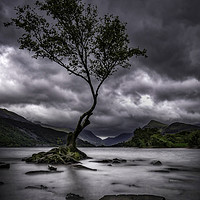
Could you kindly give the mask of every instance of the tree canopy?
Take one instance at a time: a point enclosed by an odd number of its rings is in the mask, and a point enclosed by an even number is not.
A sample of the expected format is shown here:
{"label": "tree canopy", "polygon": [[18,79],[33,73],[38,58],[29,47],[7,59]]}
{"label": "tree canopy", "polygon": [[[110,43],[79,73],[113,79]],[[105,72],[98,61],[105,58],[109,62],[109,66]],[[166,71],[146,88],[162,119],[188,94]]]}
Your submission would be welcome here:
{"label": "tree canopy", "polygon": [[126,68],[131,66],[129,59],[133,56],[146,56],[146,50],[141,50],[138,48],[129,47],[129,40],[126,31],[126,23],[121,22],[118,16],[108,15],[102,17],[98,16],[97,7],[89,4],[85,4],[80,0],[45,0],[43,1],[35,1],[33,6],[27,5],[16,7],[16,18],[12,18],[11,22],[4,24],[7,26],[14,25],[18,28],[23,30],[23,33],[18,40],[21,49],[26,49],[33,53],[33,58],[47,58],[66,69],[69,73],[77,76],[83,79],[88,83],[93,99],[93,103],[88,111],[85,112],[80,118],[76,128],[72,136],[73,140],[77,137],[80,132],[90,123],[89,119],[96,106],[99,89],[106,79],[119,69],[119,67]]}

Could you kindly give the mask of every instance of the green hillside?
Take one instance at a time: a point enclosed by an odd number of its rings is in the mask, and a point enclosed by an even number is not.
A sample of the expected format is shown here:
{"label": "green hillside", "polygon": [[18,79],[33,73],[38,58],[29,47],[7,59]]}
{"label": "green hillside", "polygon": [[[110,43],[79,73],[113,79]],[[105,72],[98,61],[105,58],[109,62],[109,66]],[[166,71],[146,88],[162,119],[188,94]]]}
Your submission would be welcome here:
{"label": "green hillside", "polygon": [[67,134],[63,132],[58,131],[48,128],[43,127],[39,125],[29,122],[23,122],[10,119],[6,118],[0,118],[0,138],[1,138],[0,142],[0,146],[50,146],[65,143],[67,138]]}
{"label": "green hillside", "polygon": [[169,125],[169,126],[165,128],[164,133],[167,134],[171,134],[180,132],[185,131],[189,132],[200,129],[200,127],[198,126],[193,125],[189,124],[182,123],[178,122],[176,122]]}
{"label": "green hillside", "polygon": [[[39,124],[37,124],[33,123],[18,115],[5,109],[0,109],[0,147],[21,147],[42,146],[54,146],[66,144],[67,138],[67,130],[54,128],[55,129],[53,129],[48,126],[44,127]],[[78,139],[77,141],[77,145],[80,146],[85,147],[94,146],[89,143],[85,141]]]}
{"label": "green hillside", "polygon": [[154,128],[153,129],[149,128],[143,129],[139,128],[134,131],[134,135],[131,140],[130,140],[123,145],[126,147],[132,147],[149,148],[153,147],[162,148],[182,148],[186,147],[193,148],[200,148],[200,130],[186,131],[179,132],[174,134],[168,134],[162,135],[158,129]]}
{"label": "green hillside", "polygon": [[6,120],[0,119],[0,147],[16,147],[25,146],[27,147],[32,146],[36,146],[37,142],[37,141],[29,136],[17,127],[13,126],[5,121]]}
{"label": "green hillside", "polygon": [[0,107],[0,118],[4,118],[11,119],[23,122],[28,122],[28,120],[27,120],[23,117],[13,112],[9,111],[5,109],[1,109]]}
{"label": "green hillside", "polygon": [[143,127],[143,129],[148,128],[153,128],[162,129],[168,126],[168,125],[155,120],[151,120],[148,124]]}

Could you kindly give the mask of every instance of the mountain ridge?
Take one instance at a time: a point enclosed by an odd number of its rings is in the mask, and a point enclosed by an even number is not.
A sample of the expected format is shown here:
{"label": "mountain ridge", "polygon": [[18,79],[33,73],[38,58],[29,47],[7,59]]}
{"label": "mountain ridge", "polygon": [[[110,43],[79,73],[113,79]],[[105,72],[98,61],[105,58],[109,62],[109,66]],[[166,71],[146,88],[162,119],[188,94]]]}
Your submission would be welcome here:
{"label": "mountain ridge", "polygon": [[[40,123],[34,123],[29,121],[23,117],[13,112],[0,108],[0,136],[1,140],[0,142],[0,146],[38,146],[59,145],[66,144],[67,138],[67,133],[74,130],[71,128],[63,128],[55,127],[48,125]],[[83,130],[80,134],[77,140],[77,144],[81,146],[112,146],[126,142],[132,139],[135,133],[123,133],[118,135],[114,137],[109,137],[103,140],[97,136],[90,130]],[[200,126],[178,122],[175,122],[168,125],[161,122],[154,120],[152,120],[141,129],[143,130],[148,129],[152,129],[156,128],[162,135],[171,134],[175,134],[181,132],[190,132],[196,130],[200,130]]]}
{"label": "mountain ridge", "polygon": [[27,122],[32,123],[29,121],[25,118],[13,112],[6,109],[4,109],[0,108],[0,117],[3,118],[13,119],[14,120],[23,122]]}
{"label": "mountain ridge", "polygon": [[128,141],[134,134],[135,133],[124,133],[120,134],[116,136],[111,138],[112,137],[109,137],[103,140],[103,144],[106,146],[111,146],[121,143]]}
{"label": "mountain ridge", "polygon": [[148,124],[143,127],[142,129],[149,128],[154,128],[159,129],[157,130],[163,134],[172,134],[184,131],[188,131],[191,132],[191,131],[200,129],[200,127],[196,125],[189,124],[181,122],[174,122],[168,125],[161,122],[155,120],[151,120]]}
{"label": "mountain ridge", "polygon": [[[13,112],[11,112],[5,109],[0,109],[0,146],[9,146],[13,147],[20,146],[50,146],[61,145],[66,144],[67,140],[67,133],[63,131],[53,129],[48,127],[44,127],[40,124],[36,124],[29,121],[17,114]],[[77,144],[81,146],[93,146],[93,145],[81,140],[82,139],[77,139]]]}
{"label": "mountain ridge", "polygon": [[150,120],[148,124],[143,127],[143,129],[148,128],[156,128],[161,130],[162,132],[162,129],[168,126],[168,125],[158,121],[154,120]]}

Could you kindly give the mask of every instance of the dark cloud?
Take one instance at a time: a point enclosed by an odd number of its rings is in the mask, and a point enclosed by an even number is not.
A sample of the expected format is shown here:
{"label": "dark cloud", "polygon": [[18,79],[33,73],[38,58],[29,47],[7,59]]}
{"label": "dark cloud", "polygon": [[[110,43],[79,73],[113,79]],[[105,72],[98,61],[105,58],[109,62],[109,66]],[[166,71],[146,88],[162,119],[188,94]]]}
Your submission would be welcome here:
{"label": "dark cloud", "polygon": [[[153,119],[168,123],[176,121],[195,123],[200,121],[200,28],[199,24],[200,18],[200,12],[198,11],[200,4],[198,0],[189,1],[187,0],[179,0],[175,1],[171,0],[150,0],[146,1],[142,0],[84,0],[84,2],[98,5],[100,15],[111,13],[109,14],[119,15],[121,20],[127,23],[127,30],[130,37],[130,45],[147,49],[149,57],[147,59],[141,58],[133,58],[131,70],[121,69],[106,81],[104,86],[101,88],[97,108],[91,118],[91,125],[87,128],[102,136],[115,135],[124,132],[129,132]],[[66,70],[58,65],[47,60],[33,59],[29,53],[18,49],[17,39],[22,33],[14,27],[5,28],[2,23],[9,21],[9,18],[15,16],[14,7],[28,2],[24,0],[0,0],[0,6],[0,107],[4,107],[14,111],[28,118],[29,119],[60,126],[74,127],[81,113],[87,110],[92,100],[88,87],[83,80],[68,74]],[[29,5],[33,1],[28,1]]]}
{"label": "dark cloud", "polygon": [[134,1],[113,1],[109,1],[108,11],[113,12],[121,17],[123,20],[128,22],[127,26],[132,43],[148,50],[149,59],[141,59],[141,61],[149,68],[156,71],[160,74],[175,79],[184,79],[188,77],[195,77],[200,79],[200,60],[199,58],[200,52],[199,48],[200,44],[200,26],[199,28],[200,14],[198,10],[200,5],[199,1],[177,1],[175,2],[171,0],[169,1]]}

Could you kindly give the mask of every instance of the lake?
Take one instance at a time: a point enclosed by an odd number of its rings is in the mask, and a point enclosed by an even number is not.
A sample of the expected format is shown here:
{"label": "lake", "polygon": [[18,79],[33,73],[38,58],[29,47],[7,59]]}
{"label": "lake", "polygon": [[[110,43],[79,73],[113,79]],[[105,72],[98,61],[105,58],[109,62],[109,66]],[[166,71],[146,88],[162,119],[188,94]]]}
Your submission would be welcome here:
{"label": "lake", "polygon": [[[41,151],[47,151],[51,148],[0,148],[0,161],[10,163],[10,169],[0,169],[0,181],[5,183],[0,186],[0,200],[64,200],[67,193],[74,193],[84,197],[87,200],[97,200],[105,195],[112,194],[149,194],[163,196],[168,200],[200,200],[200,149],[150,149],[128,148],[79,148],[89,156],[93,158],[82,161],[83,165],[90,168],[97,169],[97,171],[93,171],[78,169],[68,165],[56,165],[59,170],[64,171],[61,173],[33,175],[27,175],[26,172],[36,170],[47,170],[47,164],[27,164],[20,159]],[[92,161],[107,159],[113,159],[115,158],[125,159],[128,161],[122,163],[109,165],[105,163],[90,162]],[[28,186],[39,186],[41,185],[47,186],[47,189],[40,189],[30,188],[24,189]],[[162,166],[155,166],[150,163],[154,160],[158,160],[162,162]]]}

